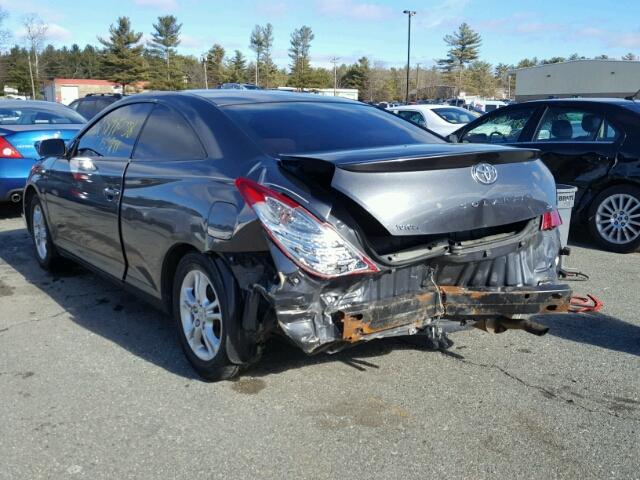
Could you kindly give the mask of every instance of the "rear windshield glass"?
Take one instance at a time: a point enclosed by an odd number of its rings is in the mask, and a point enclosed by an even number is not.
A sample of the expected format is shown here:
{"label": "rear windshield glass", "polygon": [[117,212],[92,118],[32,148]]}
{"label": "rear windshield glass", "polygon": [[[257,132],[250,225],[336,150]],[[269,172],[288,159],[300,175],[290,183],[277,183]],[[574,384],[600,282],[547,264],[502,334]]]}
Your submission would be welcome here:
{"label": "rear windshield glass", "polygon": [[274,154],[304,153],[422,143],[446,143],[442,139],[392,114],[370,106],[356,104],[323,102],[280,102],[237,105],[224,107],[225,111],[258,142],[267,153]]}
{"label": "rear windshield glass", "polygon": [[0,125],[36,125],[41,124],[45,125],[50,124],[84,124],[86,121],[82,116],[75,112],[66,108],[52,109],[40,109],[32,107],[27,107],[7,108],[0,105]]}
{"label": "rear windshield glass", "polygon": [[442,108],[434,108],[431,110],[440,117],[450,123],[455,124],[465,124],[470,122],[478,118],[478,115],[471,112],[462,108],[454,107],[444,107]]}

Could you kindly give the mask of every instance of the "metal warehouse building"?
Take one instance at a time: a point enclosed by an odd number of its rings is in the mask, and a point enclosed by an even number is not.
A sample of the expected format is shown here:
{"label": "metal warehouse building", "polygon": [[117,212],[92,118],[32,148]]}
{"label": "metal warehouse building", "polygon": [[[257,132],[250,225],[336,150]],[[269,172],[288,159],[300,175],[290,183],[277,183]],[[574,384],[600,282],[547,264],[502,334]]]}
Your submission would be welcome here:
{"label": "metal warehouse building", "polygon": [[622,98],[632,95],[640,89],[640,61],[604,60],[577,60],[566,62],[542,65],[516,70],[516,101],[522,101],[555,97],[615,97]]}

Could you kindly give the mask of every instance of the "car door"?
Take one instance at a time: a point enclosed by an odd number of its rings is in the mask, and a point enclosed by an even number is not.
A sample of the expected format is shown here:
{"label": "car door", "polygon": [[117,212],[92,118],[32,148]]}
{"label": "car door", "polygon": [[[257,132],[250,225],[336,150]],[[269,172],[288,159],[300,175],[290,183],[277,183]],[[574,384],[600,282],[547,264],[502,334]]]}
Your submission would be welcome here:
{"label": "car door", "polygon": [[[144,124],[125,175],[121,209],[121,227],[123,247],[127,257],[126,282],[151,295],[160,296],[160,282],[164,256],[175,243],[188,242],[194,233],[190,225],[203,220],[194,217],[198,211],[206,211],[211,207],[202,186],[209,173],[206,153],[201,141],[189,122],[180,112],[164,104],[157,104]],[[223,204],[233,209],[230,204]]]}
{"label": "car door", "polygon": [[120,196],[124,174],[136,140],[143,124],[152,107],[151,103],[137,103],[123,106],[108,113],[83,132],[70,148],[67,158],[58,158],[49,172],[50,188],[46,196],[51,227],[55,243],[65,250],[97,268],[117,278],[122,278],[125,270],[125,261],[120,240],[119,221]]}
{"label": "car door", "polygon": [[580,203],[580,198],[587,190],[591,183],[605,176],[615,161],[616,143],[620,135],[618,130],[608,122],[602,109],[595,105],[550,104],[546,109],[530,140],[518,144],[519,146],[536,148],[541,151],[541,159],[554,175],[557,183],[577,186],[576,203]]}

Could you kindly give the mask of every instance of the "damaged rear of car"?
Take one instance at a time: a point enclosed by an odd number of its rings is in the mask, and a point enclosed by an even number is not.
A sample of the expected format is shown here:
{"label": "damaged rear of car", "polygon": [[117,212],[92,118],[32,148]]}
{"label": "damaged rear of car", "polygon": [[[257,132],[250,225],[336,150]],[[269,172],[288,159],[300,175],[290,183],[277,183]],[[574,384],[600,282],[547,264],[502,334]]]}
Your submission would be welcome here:
{"label": "damaged rear of car", "polygon": [[532,314],[568,311],[571,290],[557,281],[557,261],[561,250],[554,178],[538,158],[537,151],[485,145],[452,144],[392,114],[364,104],[343,99],[270,91],[211,90],[143,94],[125,98],[93,119],[69,146],[55,140],[43,142],[40,150],[50,156],[33,168],[24,195],[25,214],[38,261],[45,268],[53,268],[59,255],[76,260],[135,291],[173,314],[182,348],[196,371],[209,380],[228,378],[258,359],[268,337],[281,333],[307,353],[334,352],[362,341],[402,335],[422,335],[436,345],[446,344],[446,330],[470,324],[495,333],[516,327],[540,335],[547,330],[529,319]]}
{"label": "damaged rear of car", "polygon": [[[226,112],[277,160],[276,169],[257,168],[250,177],[236,179],[236,185],[268,237],[270,269],[275,272],[275,283],[266,276],[253,286],[272,308],[278,327],[306,353],[334,352],[354,343],[391,336],[422,334],[439,345],[448,328],[469,324],[497,332],[516,327],[542,336],[547,329],[527,319],[531,314],[567,312],[571,295],[570,287],[558,284],[557,261],[560,250],[554,179],[533,150],[429,143],[402,143],[368,147],[359,144],[357,127],[348,132],[357,147],[335,149],[331,142],[320,152],[305,144],[315,125],[322,124],[323,113],[306,119],[307,110],[323,110],[322,106],[245,105],[227,108]],[[343,107],[370,113],[362,107]]]}

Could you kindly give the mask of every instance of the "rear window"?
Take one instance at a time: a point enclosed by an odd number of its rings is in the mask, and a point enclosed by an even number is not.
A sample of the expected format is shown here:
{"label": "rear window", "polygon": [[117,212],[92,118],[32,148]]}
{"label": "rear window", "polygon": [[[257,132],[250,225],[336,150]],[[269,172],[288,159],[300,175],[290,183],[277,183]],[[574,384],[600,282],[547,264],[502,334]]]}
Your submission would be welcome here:
{"label": "rear window", "polygon": [[464,109],[456,107],[452,107],[448,108],[445,107],[441,108],[433,108],[432,111],[440,117],[446,121],[453,124],[465,124],[470,122],[478,118],[478,115]]}
{"label": "rear window", "polygon": [[80,115],[73,111],[65,108],[53,109],[54,108],[41,109],[30,107],[26,107],[8,108],[0,106],[0,125],[36,125],[41,124],[45,125],[52,124],[81,124],[85,123],[85,119]]}
{"label": "rear window", "polygon": [[266,152],[273,154],[306,153],[408,144],[433,143],[445,143],[443,140],[410,123],[403,120],[388,112],[366,105],[334,103],[330,102],[282,102],[278,103],[248,104],[223,107],[224,111],[231,117],[257,141]]}

